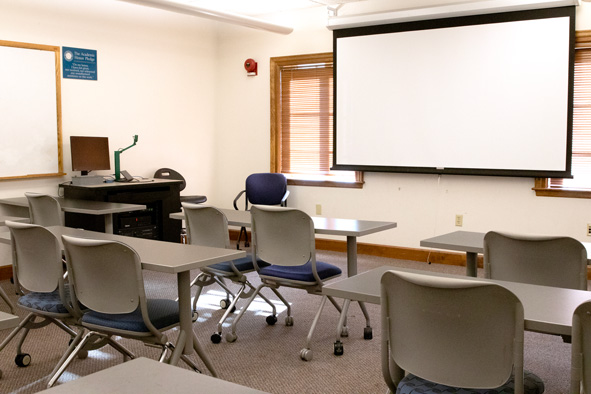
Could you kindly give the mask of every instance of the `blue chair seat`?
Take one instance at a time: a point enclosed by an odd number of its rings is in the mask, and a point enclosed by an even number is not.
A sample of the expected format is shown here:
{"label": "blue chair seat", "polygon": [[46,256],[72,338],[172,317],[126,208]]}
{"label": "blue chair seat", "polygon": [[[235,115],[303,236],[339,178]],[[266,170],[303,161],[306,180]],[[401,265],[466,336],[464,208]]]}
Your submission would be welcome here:
{"label": "blue chair seat", "polygon": [[[294,266],[286,266],[270,265],[260,270],[259,273],[261,277],[278,278],[304,282],[316,283],[316,281],[313,275],[312,268],[312,264],[310,261],[304,265]],[[318,275],[322,281],[323,280],[340,275],[342,272],[340,268],[328,263],[317,261],[316,266]]]}
{"label": "blue chair seat", "polygon": [[[138,307],[134,312],[125,314],[107,314],[91,311],[83,315],[82,322],[88,324],[112,328],[112,329],[129,331],[134,332],[150,332],[145,325],[141,313]],[[179,323],[179,310],[177,301],[166,299],[148,299],[147,304],[148,314],[153,325],[160,330],[174,325]]]}
{"label": "blue chair seat", "polygon": [[[254,268],[251,256],[247,256],[239,259],[233,260],[234,265],[238,271],[243,273],[250,272],[254,271]],[[204,270],[208,270],[217,271],[224,273],[233,273],[230,262],[224,262],[207,266]],[[257,264],[261,267],[269,266],[269,264],[257,258]]]}
{"label": "blue chair seat", "polygon": [[[397,388],[396,394],[425,394],[429,393],[446,394],[514,394],[514,378],[513,376],[502,386],[492,389],[468,389],[452,387],[439,384],[423,379],[412,374],[409,374],[402,379]],[[524,394],[540,394],[544,392],[544,384],[540,378],[531,372],[524,370]]]}
{"label": "blue chair seat", "polygon": [[[24,308],[34,312],[35,311],[41,311],[49,314],[62,315],[70,315],[67,309],[62,302],[58,290],[56,290],[51,293],[40,293],[34,292],[28,293],[18,299],[18,304]],[[68,293],[67,296],[69,298]]]}

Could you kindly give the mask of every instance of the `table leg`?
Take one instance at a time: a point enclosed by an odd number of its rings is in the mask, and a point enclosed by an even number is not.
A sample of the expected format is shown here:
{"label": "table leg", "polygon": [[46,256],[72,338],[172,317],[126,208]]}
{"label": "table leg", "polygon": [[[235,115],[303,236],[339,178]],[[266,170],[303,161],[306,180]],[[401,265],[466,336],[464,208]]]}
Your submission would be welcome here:
{"label": "table leg", "polygon": [[473,252],[466,252],[466,276],[476,277],[477,275],[477,258],[478,254]]}
{"label": "table leg", "polygon": [[180,349],[183,354],[191,354],[193,351],[192,318],[190,284],[190,271],[186,271],[177,273],[178,296],[180,324],[180,330],[185,333],[185,340],[184,349]]}
{"label": "table leg", "polygon": [[102,216],[104,216],[105,226],[105,233],[110,234],[114,233],[113,232],[113,214],[106,214]]}
{"label": "table leg", "polygon": [[353,276],[357,274],[357,236],[347,236],[347,276],[349,277]]}

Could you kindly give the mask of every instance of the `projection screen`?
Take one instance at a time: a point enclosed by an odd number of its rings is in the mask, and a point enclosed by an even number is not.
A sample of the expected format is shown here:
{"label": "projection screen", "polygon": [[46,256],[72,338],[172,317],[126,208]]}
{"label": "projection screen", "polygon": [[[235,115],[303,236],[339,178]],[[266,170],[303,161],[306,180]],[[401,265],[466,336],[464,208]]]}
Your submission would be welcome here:
{"label": "projection screen", "polygon": [[570,177],[574,56],[574,7],[555,8],[422,21],[334,30],[335,94],[334,169],[347,170],[546,177]]}

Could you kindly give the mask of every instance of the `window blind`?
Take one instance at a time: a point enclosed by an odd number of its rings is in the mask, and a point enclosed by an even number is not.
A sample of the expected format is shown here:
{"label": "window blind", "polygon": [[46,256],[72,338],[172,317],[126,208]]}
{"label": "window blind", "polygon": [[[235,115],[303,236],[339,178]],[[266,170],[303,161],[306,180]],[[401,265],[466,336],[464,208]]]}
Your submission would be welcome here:
{"label": "window blind", "polygon": [[572,167],[573,179],[551,178],[548,186],[556,188],[584,190],[591,190],[591,41],[589,42],[578,42],[575,52],[574,92],[573,107],[573,136]]}
{"label": "window blind", "polygon": [[333,71],[332,62],[323,64],[287,66],[281,67],[281,164],[282,172],[287,174],[330,175],[330,168],[332,164],[333,104],[332,96],[333,88]]}

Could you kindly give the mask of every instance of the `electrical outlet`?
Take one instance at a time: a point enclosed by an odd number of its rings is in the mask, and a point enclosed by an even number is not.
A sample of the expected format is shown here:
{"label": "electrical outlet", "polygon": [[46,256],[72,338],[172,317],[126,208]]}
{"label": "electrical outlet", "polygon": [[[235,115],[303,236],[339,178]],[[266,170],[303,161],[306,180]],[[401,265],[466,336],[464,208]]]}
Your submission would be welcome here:
{"label": "electrical outlet", "polygon": [[587,236],[591,236],[591,224],[587,224]]}
{"label": "electrical outlet", "polygon": [[322,205],[320,204],[316,204],[316,215],[322,215]]}
{"label": "electrical outlet", "polygon": [[455,219],[455,226],[462,227],[463,225],[463,215],[459,214],[456,214]]}

